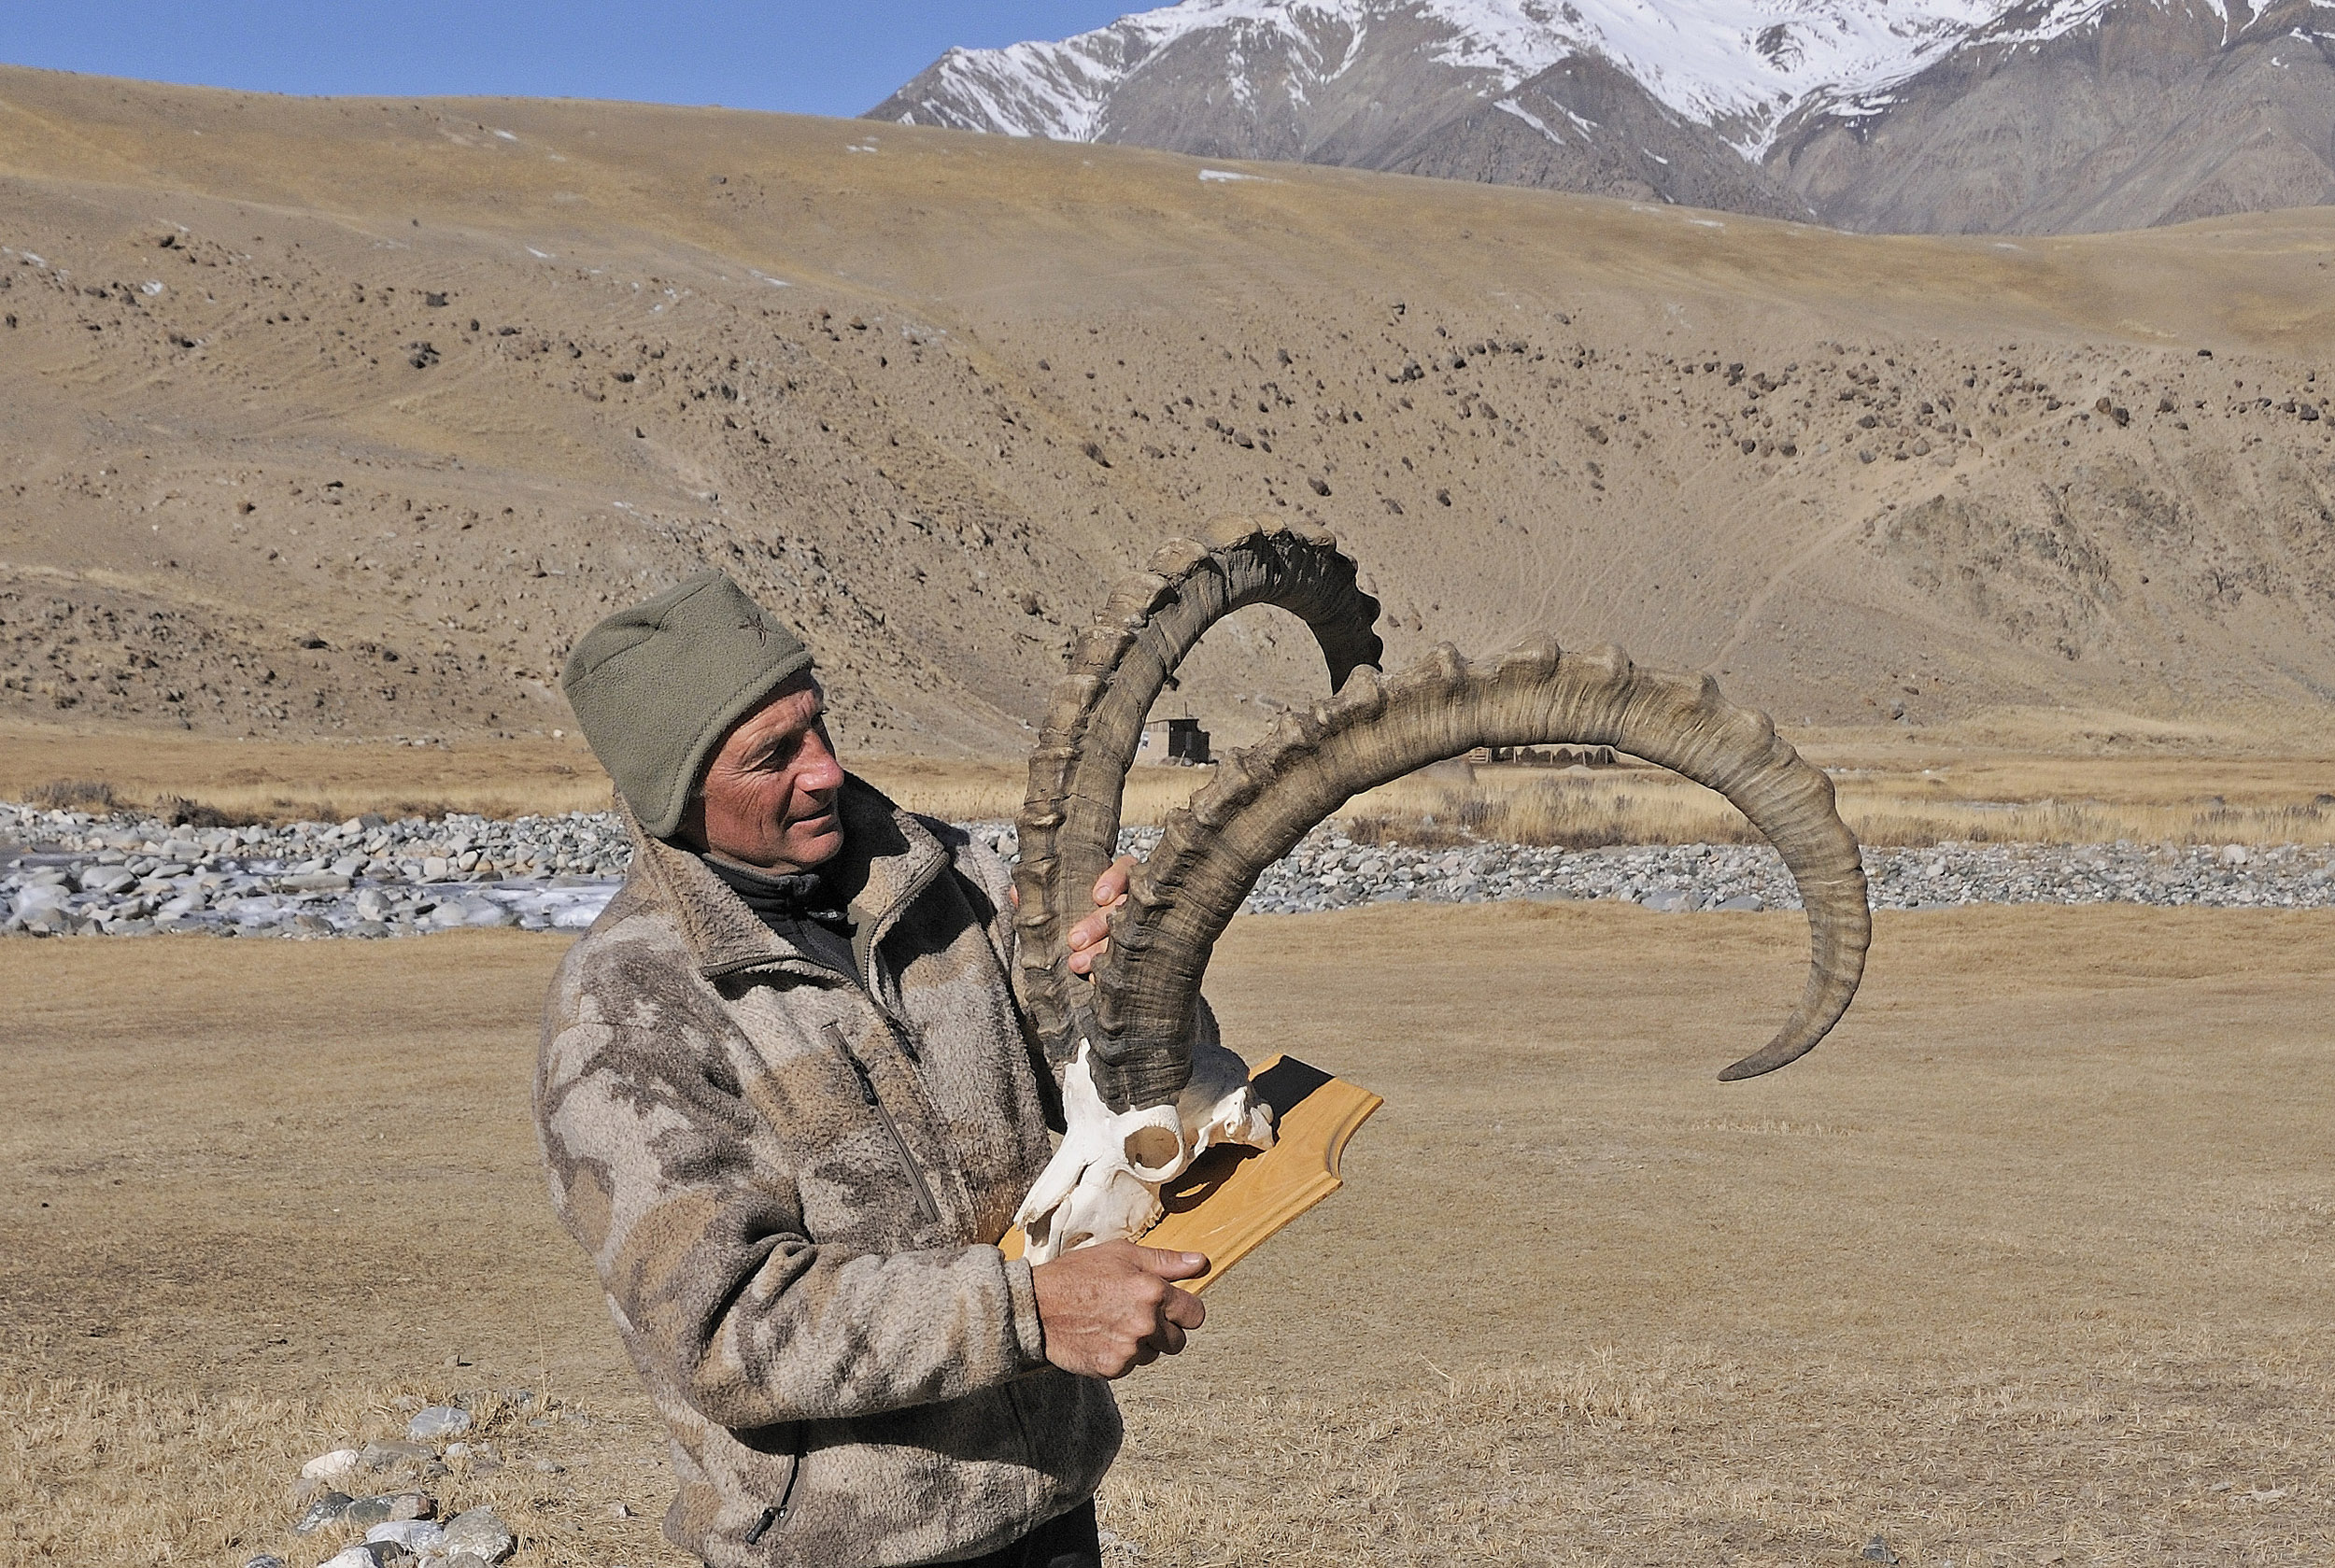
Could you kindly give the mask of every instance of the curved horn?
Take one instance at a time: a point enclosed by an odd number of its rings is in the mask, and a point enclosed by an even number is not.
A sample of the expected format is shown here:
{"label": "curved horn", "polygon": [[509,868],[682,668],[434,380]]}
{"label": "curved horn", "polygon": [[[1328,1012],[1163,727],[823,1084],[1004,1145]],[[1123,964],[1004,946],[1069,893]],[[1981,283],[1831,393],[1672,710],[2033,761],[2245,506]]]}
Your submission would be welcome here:
{"label": "curved horn", "polygon": [[1617,648],[1566,655],[1544,638],[1473,667],[1447,644],[1390,682],[1364,675],[1309,713],[1285,713],[1267,742],[1228,757],[1212,784],[1175,814],[1112,925],[1111,951],[1097,969],[1097,1087],[1113,1106],[1150,1106],[1173,1099],[1190,1073],[1185,1042],[1210,950],[1263,870],[1351,796],[1472,748],[1556,742],[1608,744],[1677,771],[1724,795],[1776,846],[1798,884],[1811,926],[1812,963],[1801,1003],[1767,1046],[1725,1068],[1721,1080],[1748,1078],[1784,1066],[1812,1049],[1846,1010],[1859,982],[1872,926],[1858,842],[1835,812],[1831,781],[1777,736],[1765,714],[1727,703],[1708,676],[1636,667]]}
{"label": "curved horn", "polygon": [[1273,604],[1305,620],[1321,648],[1334,691],[1359,667],[1377,667],[1383,654],[1373,627],[1380,608],[1330,533],[1233,516],[1211,523],[1207,543],[1173,539],[1155,552],[1145,571],[1117,586],[1094,625],[1079,633],[1068,671],[1055,688],[1030,764],[1028,789],[1018,826],[1021,855],[1015,877],[1025,1002],[1051,1060],[1067,1063],[1092,1026],[1084,985],[1068,968],[1067,930],[1092,908],[1088,892],[1115,855],[1124,784],[1151,707],[1182,660],[1218,619],[1249,604]]}

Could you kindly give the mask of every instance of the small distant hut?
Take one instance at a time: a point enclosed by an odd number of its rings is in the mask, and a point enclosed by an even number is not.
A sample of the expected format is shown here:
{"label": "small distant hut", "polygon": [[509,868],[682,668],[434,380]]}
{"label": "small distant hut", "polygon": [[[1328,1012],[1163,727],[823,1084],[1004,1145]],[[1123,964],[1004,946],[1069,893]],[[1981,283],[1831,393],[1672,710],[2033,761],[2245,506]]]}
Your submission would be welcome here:
{"label": "small distant hut", "polygon": [[1171,718],[1164,720],[1167,759],[1172,763],[1190,765],[1205,764],[1210,761],[1210,736],[1196,718]]}
{"label": "small distant hut", "polygon": [[1144,759],[1188,766],[1209,764],[1211,760],[1210,735],[1196,717],[1163,717],[1147,721],[1139,743],[1139,756]]}

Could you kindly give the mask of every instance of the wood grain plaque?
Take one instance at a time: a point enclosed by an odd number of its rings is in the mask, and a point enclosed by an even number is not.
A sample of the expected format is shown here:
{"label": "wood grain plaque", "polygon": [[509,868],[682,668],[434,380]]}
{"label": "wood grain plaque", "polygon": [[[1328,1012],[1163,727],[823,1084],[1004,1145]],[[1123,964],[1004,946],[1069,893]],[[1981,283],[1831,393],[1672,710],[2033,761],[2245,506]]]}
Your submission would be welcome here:
{"label": "wood grain plaque", "polygon": [[[1211,1149],[1160,1192],[1166,1213],[1140,1240],[1147,1246],[1205,1253],[1211,1263],[1206,1274],[1178,1283],[1197,1293],[1280,1230],[1340,1187],[1342,1151],[1356,1129],[1384,1103],[1380,1096],[1285,1055],[1276,1055],[1252,1069],[1252,1082],[1272,1113],[1278,1140],[1270,1151],[1228,1145]],[[1024,1238],[1016,1227],[998,1244],[1009,1258],[1021,1255]]]}

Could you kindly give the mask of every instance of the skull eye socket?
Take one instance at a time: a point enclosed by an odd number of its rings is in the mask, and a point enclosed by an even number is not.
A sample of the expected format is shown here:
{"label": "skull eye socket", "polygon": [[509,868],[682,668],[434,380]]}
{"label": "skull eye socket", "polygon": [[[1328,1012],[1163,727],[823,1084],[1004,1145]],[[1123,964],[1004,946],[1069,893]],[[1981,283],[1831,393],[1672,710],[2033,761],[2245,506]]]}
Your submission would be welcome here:
{"label": "skull eye socket", "polygon": [[1143,1169],[1158,1169],[1171,1165],[1182,1153],[1181,1140],[1173,1130],[1153,1124],[1139,1127],[1127,1136],[1123,1146],[1129,1165]]}

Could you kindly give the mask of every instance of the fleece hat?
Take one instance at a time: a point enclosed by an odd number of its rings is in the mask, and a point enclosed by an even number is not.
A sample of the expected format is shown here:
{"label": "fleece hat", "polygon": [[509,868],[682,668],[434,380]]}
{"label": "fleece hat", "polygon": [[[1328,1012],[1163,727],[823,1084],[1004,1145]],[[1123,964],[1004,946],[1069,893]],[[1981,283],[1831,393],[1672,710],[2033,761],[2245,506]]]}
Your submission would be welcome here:
{"label": "fleece hat", "polygon": [[713,569],[604,619],[578,642],[566,662],[560,684],[591,748],[650,837],[668,839],[677,830],[691,791],[727,730],[787,680],[812,668],[812,655],[797,634],[763,612],[726,573]]}

